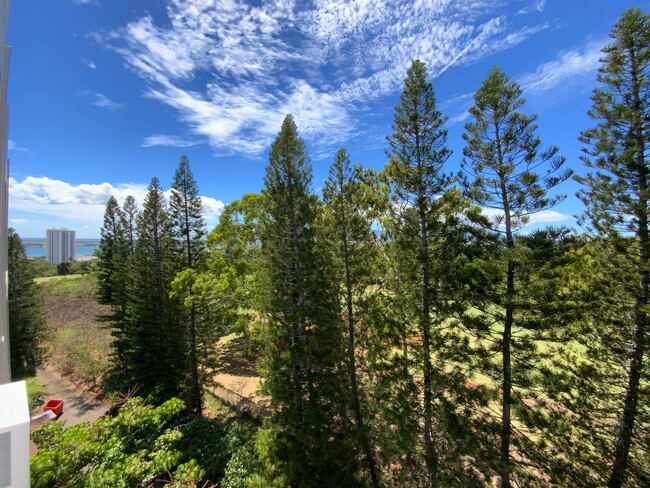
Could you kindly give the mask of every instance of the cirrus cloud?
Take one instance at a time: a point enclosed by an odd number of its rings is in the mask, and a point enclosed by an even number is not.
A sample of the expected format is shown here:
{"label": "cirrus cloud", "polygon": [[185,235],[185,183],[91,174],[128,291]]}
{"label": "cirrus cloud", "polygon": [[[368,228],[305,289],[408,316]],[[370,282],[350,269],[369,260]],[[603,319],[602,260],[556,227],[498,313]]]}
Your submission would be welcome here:
{"label": "cirrus cloud", "polygon": [[338,145],[365,129],[361,114],[369,102],[397,92],[401,86],[405,70],[414,58],[423,59],[434,77],[453,66],[473,63],[518,44],[549,26],[545,24],[527,24],[510,7],[521,0],[440,0],[435,2],[402,0],[317,0],[310,2],[260,0],[252,4],[243,0],[170,0],[167,7],[168,22],[159,22],[148,14],[116,31],[99,38],[122,57],[128,67],[145,82],[145,96],[173,108],[192,133],[200,137],[221,153],[235,152],[256,158],[264,152],[275,135],[285,114],[292,112],[303,135],[318,151]]}

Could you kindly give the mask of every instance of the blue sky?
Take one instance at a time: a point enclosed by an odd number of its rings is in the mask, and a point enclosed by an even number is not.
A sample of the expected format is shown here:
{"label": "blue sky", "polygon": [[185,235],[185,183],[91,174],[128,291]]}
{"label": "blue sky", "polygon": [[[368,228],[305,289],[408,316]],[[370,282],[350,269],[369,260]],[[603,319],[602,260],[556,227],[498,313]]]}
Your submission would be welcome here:
{"label": "blue sky", "polygon": [[[158,176],[167,189],[182,153],[187,155],[200,188],[209,226],[213,227],[224,204],[262,188],[269,147],[286,113],[293,113],[314,166],[314,190],[322,188],[334,152],[345,146],[354,160],[379,170],[386,163],[386,139],[407,67],[417,57],[427,63],[440,107],[448,117],[449,145],[454,152],[448,163],[449,170],[457,170],[462,156],[462,134],[472,96],[494,63],[523,85],[527,112],[539,114],[539,132],[546,145],[557,145],[571,167],[581,174],[579,132],[592,124],[587,115],[601,48],[608,42],[608,33],[625,9],[636,6],[650,12],[650,1],[602,0],[354,0],[249,0],[14,0],[9,14],[8,41],[12,48],[9,82],[10,223],[23,237],[44,237],[46,228],[65,226],[77,230],[77,237],[98,237],[104,206],[110,194],[121,200],[130,193],[140,201],[152,176]],[[539,223],[573,224],[573,215],[582,211],[575,182],[566,182],[559,191],[569,195],[563,204],[534,218]]]}

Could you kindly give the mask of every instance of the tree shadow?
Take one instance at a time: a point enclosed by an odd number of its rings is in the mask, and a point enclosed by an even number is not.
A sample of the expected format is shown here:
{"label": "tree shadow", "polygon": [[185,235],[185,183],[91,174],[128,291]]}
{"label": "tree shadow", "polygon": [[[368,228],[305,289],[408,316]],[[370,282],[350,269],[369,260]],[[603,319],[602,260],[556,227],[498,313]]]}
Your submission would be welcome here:
{"label": "tree shadow", "polygon": [[239,335],[220,346],[219,357],[219,372],[225,374],[248,377],[259,377],[259,373],[256,366],[257,360],[257,353],[249,338]]}

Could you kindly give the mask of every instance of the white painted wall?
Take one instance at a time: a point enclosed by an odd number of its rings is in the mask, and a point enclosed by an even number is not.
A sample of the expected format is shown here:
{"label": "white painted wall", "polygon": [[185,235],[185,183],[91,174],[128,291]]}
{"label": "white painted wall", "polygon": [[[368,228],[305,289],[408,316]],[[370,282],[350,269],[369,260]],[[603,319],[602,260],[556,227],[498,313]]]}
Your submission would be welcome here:
{"label": "white painted wall", "polygon": [[2,402],[0,410],[0,488],[24,488],[30,486],[29,450],[29,438],[30,420],[27,399],[26,385],[23,381],[0,385],[0,398]]}
{"label": "white painted wall", "polygon": [[7,22],[10,0],[0,0],[0,384],[11,382],[8,314],[7,303],[7,284],[8,280],[7,269],[8,190],[8,121],[7,88],[10,52],[10,47],[6,45]]}

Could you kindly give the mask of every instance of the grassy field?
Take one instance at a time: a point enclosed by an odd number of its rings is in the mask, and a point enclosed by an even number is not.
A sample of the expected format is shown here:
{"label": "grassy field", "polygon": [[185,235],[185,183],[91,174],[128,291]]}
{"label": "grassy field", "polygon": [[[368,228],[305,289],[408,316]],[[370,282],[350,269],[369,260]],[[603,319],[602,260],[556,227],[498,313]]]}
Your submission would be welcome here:
{"label": "grassy field", "polygon": [[86,275],[76,274],[70,274],[72,275],[57,276],[39,277],[34,279],[35,282],[40,284],[46,282],[50,281],[63,280],[77,280],[84,277]]}
{"label": "grassy field", "polygon": [[109,312],[109,308],[98,304],[95,300],[96,278],[92,275],[70,275],[62,277],[37,278],[42,294],[48,329],[48,364],[63,375],[83,382],[98,389],[102,378],[109,365],[110,345],[110,333],[99,318]]}

